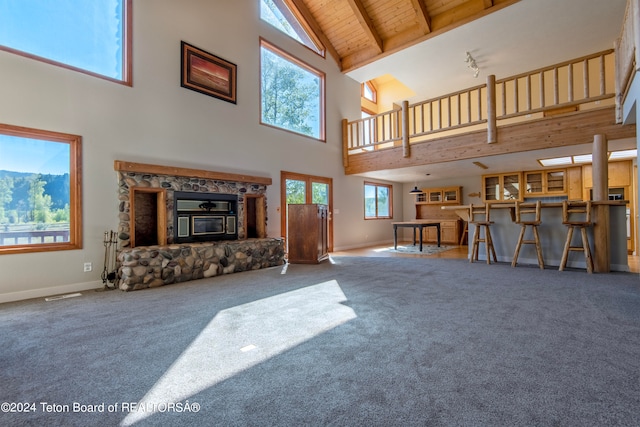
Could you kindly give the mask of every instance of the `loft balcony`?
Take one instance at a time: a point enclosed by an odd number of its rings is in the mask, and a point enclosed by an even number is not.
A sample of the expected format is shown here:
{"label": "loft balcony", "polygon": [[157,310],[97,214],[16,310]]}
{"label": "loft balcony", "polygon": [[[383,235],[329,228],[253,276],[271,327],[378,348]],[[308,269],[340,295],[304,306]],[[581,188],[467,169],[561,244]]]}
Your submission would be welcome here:
{"label": "loft balcony", "polygon": [[594,135],[603,134],[609,139],[635,138],[635,125],[622,125],[622,103],[624,92],[633,73],[627,71],[633,62],[628,60],[629,49],[624,30],[616,48],[600,52],[518,75],[499,79],[494,76],[488,76],[486,83],[451,94],[411,104],[406,100],[396,109],[353,121],[343,120],[343,163],[346,174],[355,174],[439,163],[588,143],[593,141]]}

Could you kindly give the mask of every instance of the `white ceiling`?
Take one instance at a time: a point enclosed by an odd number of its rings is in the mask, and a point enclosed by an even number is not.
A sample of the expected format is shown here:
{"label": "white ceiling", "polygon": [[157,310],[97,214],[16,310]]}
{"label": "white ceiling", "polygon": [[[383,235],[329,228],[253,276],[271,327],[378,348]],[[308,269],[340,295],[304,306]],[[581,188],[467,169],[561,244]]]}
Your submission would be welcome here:
{"label": "white ceiling", "polygon": [[[614,41],[620,34],[627,0],[522,0],[501,10],[348,73],[350,77],[362,82],[390,74],[417,94],[408,102],[416,102],[485,83],[487,75],[494,75],[499,79],[612,48]],[[410,182],[449,178],[466,172],[470,175],[486,173],[471,164],[471,160],[443,164],[366,173],[368,177],[401,182]],[[592,148],[588,145],[508,155],[479,159],[494,172],[540,169],[536,159],[563,155],[590,153]],[[474,78],[465,61],[467,51],[471,53],[480,69],[479,78]],[[635,148],[635,140],[615,141],[616,149]],[[610,150],[614,142],[610,141]]]}

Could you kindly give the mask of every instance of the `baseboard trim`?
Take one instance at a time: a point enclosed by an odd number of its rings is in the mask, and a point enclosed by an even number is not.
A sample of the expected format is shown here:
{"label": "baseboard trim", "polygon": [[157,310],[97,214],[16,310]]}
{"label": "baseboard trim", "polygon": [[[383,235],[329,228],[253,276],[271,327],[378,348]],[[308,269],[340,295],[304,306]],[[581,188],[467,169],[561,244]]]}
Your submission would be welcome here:
{"label": "baseboard trim", "polygon": [[381,240],[383,241],[371,242],[359,243],[359,244],[343,246],[338,247],[334,247],[333,252],[336,252],[348,250],[364,248],[373,246],[392,245],[393,245],[393,240]]}
{"label": "baseboard trim", "polygon": [[0,303],[20,301],[29,299],[40,298],[69,293],[96,289],[102,286],[102,281],[92,281],[90,282],[86,282],[60,286],[36,289],[0,294]]}

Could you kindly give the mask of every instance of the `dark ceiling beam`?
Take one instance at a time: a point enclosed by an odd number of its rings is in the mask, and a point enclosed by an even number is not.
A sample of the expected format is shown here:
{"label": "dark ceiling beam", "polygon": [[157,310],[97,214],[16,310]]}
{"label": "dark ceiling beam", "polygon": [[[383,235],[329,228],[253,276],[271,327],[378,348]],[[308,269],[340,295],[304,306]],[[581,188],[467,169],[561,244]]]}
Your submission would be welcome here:
{"label": "dark ceiling beam", "polygon": [[[417,19],[420,27],[423,33],[427,34],[431,32],[431,19],[428,13],[424,0],[411,0],[412,5],[414,10],[415,10]],[[492,0],[485,0],[485,5],[487,1],[492,2]]]}
{"label": "dark ceiling beam", "polygon": [[383,42],[376,29],[375,28],[371,19],[366,12],[366,11],[360,0],[348,0],[349,4],[353,10],[356,17],[367,36],[370,40],[374,42],[379,52],[383,52]]}

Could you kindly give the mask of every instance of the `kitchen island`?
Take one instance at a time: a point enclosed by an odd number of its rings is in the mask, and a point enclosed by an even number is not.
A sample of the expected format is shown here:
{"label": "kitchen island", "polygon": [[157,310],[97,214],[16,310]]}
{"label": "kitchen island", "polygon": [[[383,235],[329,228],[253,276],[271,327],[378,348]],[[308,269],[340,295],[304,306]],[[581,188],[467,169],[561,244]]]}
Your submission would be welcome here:
{"label": "kitchen island", "polygon": [[[593,201],[592,205],[594,226],[587,229],[590,246],[594,259],[595,272],[629,271],[627,248],[627,213],[625,201]],[[547,267],[559,267],[567,234],[567,226],[562,224],[562,202],[542,202],[542,223],[538,228],[541,242],[544,262]],[[498,262],[512,262],[521,226],[514,222],[515,203],[491,203],[491,220],[495,222],[491,227],[491,233]],[[523,245],[518,260],[518,265],[537,265],[537,255],[534,245]],[[569,257],[566,267],[586,269],[586,264],[583,254],[572,252]],[[447,210],[452,209],[463,219],[467,218],[469,205],[441,207]],[[581,240],[580,233],[574,233],[572,244],[579,245]],[[486,261],[486,255],[481,249],[478,259]],[[469,224],[469,236],[475,231],[473,224]]]}

